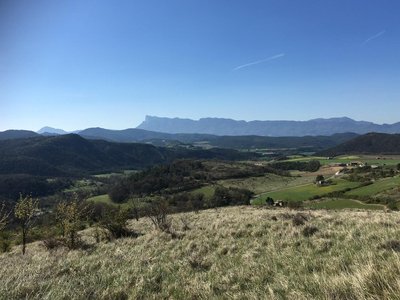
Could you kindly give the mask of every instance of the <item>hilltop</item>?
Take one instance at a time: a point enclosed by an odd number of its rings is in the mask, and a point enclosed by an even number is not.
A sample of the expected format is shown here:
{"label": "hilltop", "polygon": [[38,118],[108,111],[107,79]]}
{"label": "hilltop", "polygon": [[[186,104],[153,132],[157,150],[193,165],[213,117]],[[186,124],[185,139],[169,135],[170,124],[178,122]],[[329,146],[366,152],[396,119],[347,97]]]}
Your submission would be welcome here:
{"label": "hilltop", "polygon": [[68,134],[68,132],[64,131],[64,130],[51,127],[47,126],[43,127],[36,132],[39,134],[53,134],[57,135]]}
{"label": "hilltop", "polygon": [[7,131],[0,132],[0,142],[1,140],[18,139],[25,138],[36,137],[40,135],[32,131],[26,130],[5,130]]}
{"label": "hilltop", "polygon": [[126,238],[96,243],[94,228],[80,232],[87,245],[85,250],[67,251],[64,247],[47,251],[41,241],[28,245],[27,254],[22,256],[17,246],[11,253],[0,254],[2,269],[0,273],[0,299],[155,299],[215,299],[219,298],[280,299],[397,299],[400,292],[400,235],[398,229],[398,213],[355,211],[332,212],[322,211],[298,212],[284,209],[268,210],[242,206],[171,215],[175,235],[155,230],[148,218],[130,222],[128,226],[140,235],[136,238]]}

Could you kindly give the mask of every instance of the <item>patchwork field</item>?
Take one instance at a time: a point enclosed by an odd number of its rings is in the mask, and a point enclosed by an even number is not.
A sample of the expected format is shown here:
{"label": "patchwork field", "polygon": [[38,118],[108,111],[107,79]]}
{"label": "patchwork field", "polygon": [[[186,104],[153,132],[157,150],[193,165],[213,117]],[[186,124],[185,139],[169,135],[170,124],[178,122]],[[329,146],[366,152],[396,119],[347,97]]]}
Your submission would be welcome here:
{"label": "patchwork field", "polygon": [[377,195],[377,194],[386,190],[392,189],[400,186],[400,176],[395,177],[382,179],[377,181],[370,185],[366,186],[347,192],[346,195],[351,196],[370,196]]}
{"label": "patchwork field", "polygon": [[315,156],[303,157],[299,157],[297,156],[289,159],[286,161],[309,161],[313,159],[319,160],[322,165],[326,165],[340,163],[344,163],[359,162],[366,163],[370,165],[376,165],[381,166],[385,165],[390,166],[394,166],[400,163],[400,156],[396,155],[373,156],[369,155],[354,155],[350,156],[339,156],[332,159],[328,159],[327,157],[319,157]]}
{"label": "patchwork field", "polygon": [[316,178],[306,177],[307,176],[298,177],[285,177],[272,174],[268,174],[261,177],[253,177],[241,179],[234,179],[222,180],[218,181],[218,184],[227,187],[245,188],[250,190],[256,194],[259,194],[272,191],[310,183]]}
{"label": "patchwork field", "polygon": [[131,222],[130,227],[141,234],[138,238],[125,238],[112,241],[96,243],[91,229],[81,233],[88,245],[86,250],[68,251],[62,247],[49,252],[38,242],[28,245],[27,254],[23,257],[17,247],[10,253],[0,254],[0,299],[196,299],[382,299],[397,299],[400,292],[400,247],[399,214],[368,211],[316,211],[300,213],[284,209],[271,210],[251,207],[233,207],[171,216],[175,236],[155,230],[147,218]]}
{"label": "patchwork field", "polygon": [[342,191],[349,188],[356,188],[361,184],[357,182],[350,182],[346,180],[340,179],[335,179],[334,184],[326,186],[319,186],[313,183],[304,185],[287,188],[281,190],[270,192],[263,194],[257,199],[252,204],[261,204],[265,203],[265,198],[270,197],[275,200],[296,201],[304,201],[309,199],[318,195],[322,196],[330,193],[338,191]]}
{"label": "patchwork field", "polygon": [[[352,182],[339,178],[333,178],[334,184],[326,186],[318,186],[313,183],[317,175],[323,175],[328,179],[342,167],[334,167],[327,165],[323,165],[317,172],[309,172],[291,171],[292,177],[279,176],[274,174],[266,174],[263,176],[256,176],[245,178],[238,178],[212,181],[207,185],[191,191],[190,194],[203,194],[206,200],[212,199],[216,187],[220,186],[228,188],[236,188],[247,189],[251,191],[255,194],[255,198],[251,203],[257,205],[264,204],[267,197],[271,197],[275,200],[292,201],[306,201],[318,196],[322,197],[331,193],[344,191],[347,189],[352,189],[344,194],[348,199],[334,200],[322,203],[317,203],[312,207],[319,208],[334,208],[335,206],[351,208],[373,209],[382,208],[380,205],[376,207],[353,201],[350,196],[359,197],[364,196],[373,197],[385,197],[384,193],[386,193],[395,188],[400,186],[400,176],[379,180],[368,186],[363,186],[358,182]],[[236,164],[206,162],[212,169],[213,174],[226,172],[227,169],[241,169],[245,170],[251,164],[243,162]],[[362,161],[371,160],[371,156],[343,156],[338,158],[343,161]],[[107,203],[112,203],[107,194],[88,198],[89,201]],[[400,158],[396,156],[391,156],[378,159],[382,161],[394,163]],[[310,157],[306,158],[297,156],[291,160],[309,160]],[[392,193],[389,198],[399,198],[396,193]],[[321,160],[332,161],[322,157],[313,157]]]}

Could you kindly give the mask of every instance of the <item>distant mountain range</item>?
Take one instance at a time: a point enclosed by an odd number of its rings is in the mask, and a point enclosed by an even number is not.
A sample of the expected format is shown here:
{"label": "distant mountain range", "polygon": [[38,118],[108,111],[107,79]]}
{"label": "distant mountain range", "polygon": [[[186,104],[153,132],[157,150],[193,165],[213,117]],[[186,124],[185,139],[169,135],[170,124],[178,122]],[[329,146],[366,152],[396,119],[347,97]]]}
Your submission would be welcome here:
{"label": "distant mountain range", "polygon": [[180,133],[193,133],[218,135],[239,136],[246,135],[269,136],[281,137],[286,136],[319,136],[317,135],[329,136],[338,133],[342,133],[351,132],[359,134],[364,134],[370,132],[393,133],[400,133],[400,123],[379,125],[371,122],[362,121],[358,121],[345,117],[341,118],[317,119],[306,121],[238,121],[230,119],[216,118],[204,118],[197,120],[174,118],[169,118],[150,116],[146,116],[145,121],[140,124],[137,128],[151,131],[169,133],[173,134]]}
{"label": "distant mountain range", "polygon": [[[213,118],[206,118],[196,121],[188,119],[170,118],[163,118],[147,116],[145,121],[136,128],[120,130],[112,130],[101,128],[92,128],[76,131],[79,135],[87,139],[123,143],[143,143],[166,147],[173,147],[186,144],[208,148],[212,147],[238,149],[297,149],[301,148],[311,152],[320,151],[337,146],[354,138],[359,135],[371,132],[386,133],[400,133],[400,123],[379,125],[371,122],[357,121],[347,118],[316,119],[308,121],[237,121],[229,119]],[[44,127],[37,132],[22,130],[11,130],[0,132],[0,140],[43,136],[66,135],[66,131],[49,127]]]}

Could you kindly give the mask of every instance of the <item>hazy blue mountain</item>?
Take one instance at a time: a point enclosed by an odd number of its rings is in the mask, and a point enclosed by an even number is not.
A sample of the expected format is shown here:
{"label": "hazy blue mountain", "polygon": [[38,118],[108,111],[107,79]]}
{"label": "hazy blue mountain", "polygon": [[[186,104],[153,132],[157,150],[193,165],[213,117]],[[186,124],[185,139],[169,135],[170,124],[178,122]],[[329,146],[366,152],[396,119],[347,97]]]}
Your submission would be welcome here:
{"label": "hazy blue mountain", "polygon": [[37,133],[44,135],[60,135],[67,134],[69,133],[61,129],[58,129],[46,126],[37,131]]}
{"label": "hazy blue mountain", "polygon": [[395,133],[400,133],[400,123],[379,125],[371,122],[361,121],[356,121],[346,117],[341,118],[317,119],[306,121],[238,121],[230,119],[216,118],[204,118],[197,120],[174,118],[169,118],[150,116],[146,116],[145,120],[136,128],[159,132],[174,133],[193,133],[234,136],[247,135],[270,136],[280,137],[287,136],[305,136],[309,135],[314,136],[321,135],[328,136],[338,133],[353,132],[359,134],[364,134],[370,132]]}
{"label": "hazy blue mountain", "polygon": [[27,138],[38,136],[38,134],[32,131],[24,130],[5,130],[7,131],[0,132],[0,140],[16,139]]}
{"label": "hazy blue mountain", "polygon": [[132,128],[128,129],[120,130],[113,130],[96,127],[97,128],[90,128],[80,131],[79,134],[83,137],[91,139],[100,139],[117,142],[137,142],[146,140],[151,139],[172,139],[172,135],[158,132],[153,132],[145,130]]}

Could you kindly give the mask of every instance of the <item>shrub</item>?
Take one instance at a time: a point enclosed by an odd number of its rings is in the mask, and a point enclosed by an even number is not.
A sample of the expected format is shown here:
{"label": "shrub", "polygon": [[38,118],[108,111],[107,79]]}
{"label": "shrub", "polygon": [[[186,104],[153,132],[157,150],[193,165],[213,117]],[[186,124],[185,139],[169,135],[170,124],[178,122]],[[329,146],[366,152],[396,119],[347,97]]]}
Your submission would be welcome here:
{"label": "shrub", "polygon": [[217,187],[215,190],[213,198],[209,201],[208,206],[211,207],[219,207],[231,205],[250,205],[250,200],[253,194],[250,190],[244,189],[233,188]]}
{"label": "shrub", "polygon": [[271,206],[275,205],[274,204],[274,202],[273,198],[269,197],[267,197],[266,202],[265,200],[266,205]]}
{"label": "shrub", "polygon": [[302,232],[303,236],[308,237],[312,236],[313,235],[317,232],[319,231],[317,227],[313,226],[306,226],[303,230]]}
{"label": "shrub", "polygon": [[396,252],[400,252],[400,241],[398,240],[391,240],[381,245],[380,246],[379,248],[387,250],[391,250]]}
{"label": "shrub", "polygon": [[302,214],[298,213],[299,214],[294,215],[292,221],[293,226],[297,226],[304,225],[306,221],[308,221],[307,217]]}
{"label": "shrub", "polygon": [[129,187],[124,183],[126,182],[120,182],[115,185],[111,187],[108,194],[111,200],[116,203],[121,203],[126,202],[130,194],[130,192]]}
{"label": "shrub", "polygon": [[303,203],[299,201],[289,201],[287,205],[289,207],[287,208],[295,209],[299,209],[303,207]]}
{"label": "shrub", "polygon": [[182,216],[181,215],[180,220],[182,224],[182,230],[185,231],[190,230],[190,222],[187,216]]}
{"label": "shrub", "polygon": [[191,207],[197,214],[201,208],[202,210],[204,206],[204,194],[202,193],[198,193],[193,195],[190,201],[191,203]]}
{"label": "shrub", "polygon": [[106,203],[96,202],[91,202],[91,201],[87,203],[88,214],[87,217],[88,217],[88,221],[92,224],[101,222],[104,217],[108,211],[113,209],[115,207],[111,205]]}
{"label": "shrub", "polygon": [[10,241],[6,240],[2,240],[0,243],[0,249],[2,253],[7,252],[11,250],[11,245]]}
{"label": "shrub", "polygon": [[189,265],[190,265],[192,269],[199,271],[208,271],[211,267],[211,263],[205,259],[201,255],[194,253],[188,259]]}
{"label": "shrub", "polygon": [[397,202],[394,200],[390,199],[389,201],[388,199],[387,208],[391,210],[396,210],[398,209]]}
{"label": "shrub", "polygon": [[51,237],[42,241],[43,244],[46,249],[46,250],[50,251],[55,249],[61,246],[62,244],[62,243],[59,239],[52,237]]}
{"label": "shrub", "polygon": [[83,203],[79,203],[76,196],[75,199],[70,202],[62,202],[57,205],[56,210],[56,218],[61,228],[63,237],[65,238],[66,244],[68,248],[73,249],[78,245],[78,230],[79,230],[84,217],[88,216],[87,209],[88,207]]}
{"label": "shrub", "polygon": [[130,237],[136,237],[137,233],[127,228],[127,222],[129,218],[129,212],[120,208],[115,208],[108,210],[100,223],[100,227],[108,231],[113,238]]}
{"label": "shrub", "polygon": [[149,206],[147,208],[147,215],[155,226],[155,228],[168,233],[171,231],[171,224],[169,219],[168,218],[169,209],[168,202],[163,198],[158,198],[151,202]]}

